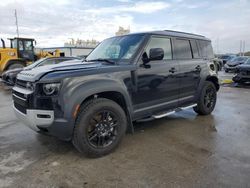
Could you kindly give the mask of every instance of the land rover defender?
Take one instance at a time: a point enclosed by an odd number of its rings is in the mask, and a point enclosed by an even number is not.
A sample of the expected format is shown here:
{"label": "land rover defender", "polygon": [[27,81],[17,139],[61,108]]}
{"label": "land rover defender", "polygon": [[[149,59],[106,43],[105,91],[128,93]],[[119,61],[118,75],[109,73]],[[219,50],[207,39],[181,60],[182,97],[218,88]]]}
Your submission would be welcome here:
{"label": "land rover defender", "polygon": [[130,34],[122,36],[113,37],[105,40],[93,50],[86,59],[58,65],[51,65],[40,67],[27,71],[22,71],[17,77],[16,84],[13,91],[14,110],[18,118],[35,131],[55,136],[60,139],[72,141],[77,150],[89,156],[98,157],[112,152],[119,144],[126,131],[133,131],[133,122],[144,119],[153,118],[160,118],[182,109],[191,108],[200,115],[206,115],[211,113],[215,106],[219,84],[214,65],[212,61],[214,57],[210,40],[201,35],[166,30],[160,31]]}

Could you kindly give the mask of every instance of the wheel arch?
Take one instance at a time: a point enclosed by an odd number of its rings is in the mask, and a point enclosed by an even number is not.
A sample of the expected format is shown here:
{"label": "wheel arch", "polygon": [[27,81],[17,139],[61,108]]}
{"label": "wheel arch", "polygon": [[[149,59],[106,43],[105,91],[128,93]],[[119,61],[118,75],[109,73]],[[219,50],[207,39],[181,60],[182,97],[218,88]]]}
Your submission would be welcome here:
{"label": "wheel arch", "polygon": [[4,71],[8,70],[9,66],[16,63],[20,63],[24,65],[25,67],[27,62],[25,60],[21,59],[12,59],[10,60],[6,63],[6,64],[4,68]]}
{"label": "wheel arch", "polygon": [[215,86],[217,91],[218,91],[220,87],[219,82],[219,80],[217,76],[207,76],[206,81],[208,81],[212,82]]}
{"label": "wheel arch", "polygon": [[[75,110],[74,114],[78,115],[80,107],[86,102],[90,100],[92,100],[96,98],[103,98],[111,100],[117,103],[124,111],[127,117],[128,125],[127,129],[128,129],[129,132],[134,132],[134,130],[132,120],[130,105],[126,99],[123,93],[119,92],[121,91],[111,90],[113,91],[105,91],[99,92],[92,94],[84,99],[79,106],[76,106],[74,110]],[[76,118],[75,119],[76,121]]]}
{"label": "wheel arch", "polygon": [[[75,121],[80,109],[81,105],[85,103],[87,101],[96,98],[106,98],[112,100],[118,104],[123,109],[127,116],[128,120],[128,129],[130,129],[132,133],[133,131],[132,120],[132,111],[133,113],[132,103],[128,93],[125,85],[117,81],[113,80],[106,80],[102,79],[104,80],[98,80],[92,81],[85,83],[80,83],[76,84],[79,86],[71,86],[72,82],[71,80],[65,88],[66,89],[61,92],[65,93],[62,95],[64,103],[65,109],[64,108],[65,117],[70,120],[70,124],[73,126],[75,125]],[[69,86],[71,89],[68,88]]]}

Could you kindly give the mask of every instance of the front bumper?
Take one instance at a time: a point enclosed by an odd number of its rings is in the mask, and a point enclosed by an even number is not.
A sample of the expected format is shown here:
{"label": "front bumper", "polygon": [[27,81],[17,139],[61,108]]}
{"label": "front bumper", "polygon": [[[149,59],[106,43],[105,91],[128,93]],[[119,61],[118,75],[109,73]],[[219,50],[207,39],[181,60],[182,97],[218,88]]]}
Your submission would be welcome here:
{"label": "front bumper", "polygon": [[[57,108],[46,109],[42,108],[44,106],[37,106],[38,102],[37,98],[38,96],[32,91],[25,88],[20,88],[22,87],[14,86],[12,95],[14,104],[13,108],[16,115],[23,123],[33,130],[37,132],[42,133],[49,135],[54,136],[62,140],[67,140],[65,141],[71,140],[74,128],[74,123],[73,119],[69,118],[64,114],[62,115],[58,113]],[[46,103],[54,103],[49,101]],[[33,105],[36,104],[36,106]],[[56,106],[56,104],[53,105]]]}
{"label": "front bumper", "polygon": [[13,106],[16,116],[26,125],[30,128],[35,131],[40,131],[41,129],[39,128],[47,128],[52,125],[52,124],[54,120],[54,111],[42,110],[26,110],[26,114],[25,114],[20,111],[14,106]]}
{"label": "front bumper", "polygon": [[250,82],[250,75],[246,75],[238,74],[231,79],[235,82]]}
{"label": "front bumper", "polygon": [[236,71],[237,70],[237,66],[228,66],[227,64],[223,67],[227,70],[232,71]]}

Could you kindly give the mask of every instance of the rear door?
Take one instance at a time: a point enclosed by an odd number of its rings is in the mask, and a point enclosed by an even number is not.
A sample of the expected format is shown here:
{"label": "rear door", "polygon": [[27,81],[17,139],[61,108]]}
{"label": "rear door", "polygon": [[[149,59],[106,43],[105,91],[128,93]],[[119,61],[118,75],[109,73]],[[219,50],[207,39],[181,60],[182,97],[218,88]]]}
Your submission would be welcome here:
{"label": "rear door", "polygon": [[180,86],[179,103],[178,105],[180,106],[192,103],[194,101],[196,92],[200,81],[200,75],[202,68],[201,62],[202,60],[199,54],[198,45],[196,40],[181,38],[175,38],[174,43],[174,58],[179,62],[180,70],[180,81],[181,79]]}

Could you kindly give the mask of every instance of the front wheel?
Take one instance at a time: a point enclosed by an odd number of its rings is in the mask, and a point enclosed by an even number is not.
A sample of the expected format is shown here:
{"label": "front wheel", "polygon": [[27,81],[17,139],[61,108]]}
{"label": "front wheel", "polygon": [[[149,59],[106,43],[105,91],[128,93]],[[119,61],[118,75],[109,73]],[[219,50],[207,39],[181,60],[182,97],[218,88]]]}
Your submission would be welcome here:
{"label": "front wheel", "polygon": [[197,106],[193,108],[195,112],[201,115],[207,115],[211,113],[214,109],[216,103],[217,97],[217,92],[215,86],[212,82],[206,81],[203,87],[197,103]]}
{"label": "front wheel", "polygon": [[103,98],[98,98],[85,102],[82,106],[76,121],[73,139],[72,141],[77,150],[86,155],[90,157],[99,157],[111,153],[119,144],[126,131],[127,121],[125,113],[123,109],[115,102],[111,100]]}
{"label": "front wheel", "polygon": [[7,69],[7,70],[11,70],[15,69],[24,68],[25,67],[23,63],[19,62],[15,62],[11,64],[10,64]]}

